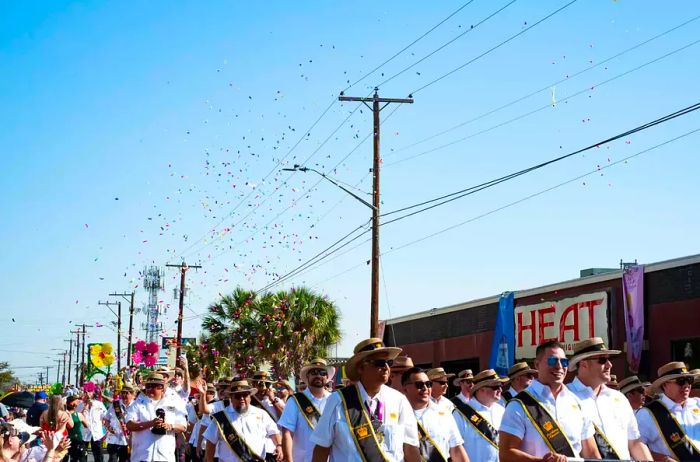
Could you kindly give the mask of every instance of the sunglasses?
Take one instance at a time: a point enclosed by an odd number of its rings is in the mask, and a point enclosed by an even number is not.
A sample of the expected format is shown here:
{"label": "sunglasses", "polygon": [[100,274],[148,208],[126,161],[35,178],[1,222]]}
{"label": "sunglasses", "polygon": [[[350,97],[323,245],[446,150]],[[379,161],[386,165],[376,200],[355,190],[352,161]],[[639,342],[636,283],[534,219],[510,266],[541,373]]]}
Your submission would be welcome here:
{"label": "sunglasses", "polygon": [[327,377],[328,375],[328,373],[326,369],[313,369],[308,372],[309,375],[315,375],[323,377]]}
{"label": "sunglasses", "polygon": [[242,400],[249,396],[251,396],[247,393],[235,393],[231,395],[232,398],[238,400]]}
{"label": "sunglasses", "polygon": [[380,368],[389,367],[393,366],[394,362],[393,360],[377,359],[375,360],[368,360],[365,362],[372,365],[375,367]]}
{"label": "sunglasses", "polygon": [[421,390],[427,388],[431,388],[433,382],[429,380],[427,381],[420,381],[410,382],[405,385],[409,385],[412,384],[414,385],[416,389]]}
{"label": "sunglasses", "polygon": [[448,381],[440,380],[434,380],[431,382],[436,383],[440,385],[444,385],[443,386],[448,384]]}
{"label": "sunglasses", "polygon": [[494,391],[498,390],[502,390],[503,387],[500,385],[494,385],[492,386],[486,386],[483,388],[487,388]]}
{"label": "sunglasses", "polygon": [[145,387],[147,389],[160,389],[164,388],[164,386],[160,384],[146,384]]}
{"label": "sunglasses", "polygon": [[680,386],[688,385],[692,385],[694,383],[694,379],[692,378],[688,378],[683,377],[675,379],[675,383]]}
{"label": "sunglasses", "polygon": [[549,356],[546,361],[548,366],[550,367],[554,367],[558,364],[560,364],[562,368],[568,368],[569,364],[569,359],[565,358],[560,358],[553,356]]}
{"label": "sunglasses", "polygon": [[609,360],[609,357],[599,357],[597,358],[591,358],[588,360],[593,361],[594,361],[601,365],[605,365]]}

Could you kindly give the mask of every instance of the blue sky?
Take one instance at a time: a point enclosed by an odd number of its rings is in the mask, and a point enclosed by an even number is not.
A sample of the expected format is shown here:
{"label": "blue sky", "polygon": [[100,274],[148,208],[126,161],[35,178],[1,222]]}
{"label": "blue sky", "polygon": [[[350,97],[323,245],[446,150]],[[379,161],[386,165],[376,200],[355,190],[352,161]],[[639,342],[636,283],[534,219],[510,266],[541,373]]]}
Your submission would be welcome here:
{"label": "blue sky", "polygon": [[[207,2],[206,7],[192,2],[55,2],[0,2],[0,191],[3,307],[0,358],[16,366],[50,364],[51,348],[62,348],[75,322],[108,324],[113,315],[96,303],[110,292],[136,290],[139,307],[146,300],[138,272],[147,264],[179,263],[181,257],[205,267],[187,274],[191,285],[184,333],[195,336],[207,305],[236,286],[258,289],[301,263],[368,219],[368,210],[326,182],[303,194],[318,178],[276,170],[262,181],[286,154],[282,167],[304,162],[366,192],[370,190],[371,142],[365,142],[341,162],[371,130],[371,113],[351,103],[335,103],[306,138],[302,136],[338,93],[465,3],[334,2]],[[584,146],[697,102],[698,44],[602,85],[605,81],[699,40],[700,19],[589,71],[488,116],[413,147],[418,141],[567,77],[699,15],[700,5],[691,1],[667,3],[619,1],[577,2],[487,56],[414,95],[416,103],[382,112],[382,208],[387,211],[485,181]],[[393,249],[623,158],[700,127],[700,117],[695,113],[382,229],[383,275],[381,319],[576,277],[581,268],[617,265],[620,259],[650,262],[697,253],[696,179],[698,134],[689,136],[575,182],[400,250]],[[381,96],[401,97],[473,58],[567,3],[518,0],[444,49],[380,88]],[[369,242],[283,285],[307,285],[329,296],[342,310],[344,335],[337,353],[346,355],[369,331]],[[474,1],[422,40],[346,93],[365,97],[379,82],[423,57],[509,2]],[[168,332],[174,330],[176,271],[169,271],[162,303],[172,305],[164,319]],[[116,341],[114,332],[106,327],[91,329],[90,341]],[[468,137],[547,105],[546,109],[484,133]],[[434,148],[468,136],[464,141],[421,155]],[[22,370],[23,378],[34,378],[36,370]]]}

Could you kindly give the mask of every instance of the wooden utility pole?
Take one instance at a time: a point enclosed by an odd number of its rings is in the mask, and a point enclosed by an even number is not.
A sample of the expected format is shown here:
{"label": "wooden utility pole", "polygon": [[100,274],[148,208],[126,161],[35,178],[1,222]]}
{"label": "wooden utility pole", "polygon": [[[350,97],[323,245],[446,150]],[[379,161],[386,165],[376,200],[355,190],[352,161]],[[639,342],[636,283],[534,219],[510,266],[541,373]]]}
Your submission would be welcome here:
{"label": "wooden utility pole", "polygon": [[[69,342],[68,360],[68,364],[67,368],[64,372],[65,378],[66,376],[64,386],[68,384],[69,385],[72,366],[72,357],[73,339],[71,338],[68,340],[64,340],[64,342]],[[64,367],[65,365],[65,360],[64,362]]]}
{"label": "wooden utility pole", "polygon": [[[121,301],[117,302],[101,302],[101,301],[97,304],[107,306],[117,318],[117,371],[121,370],[121,336],[122,338],[121,329],[121,318],[122,320],[121,311]],[[116,314],[110,307],[115,305],[118,307]]]}
{"label": "wooden utility pole", "polygon": [[[129,310],[129,325],[128,330],[127,361],[127,366],[131,367],[132,343],[133,322],[134,308],[134,302],[135,292],[133,291],[130,293],[112,293],[108,295],[113,296],[120,296],[130,303]],[[129,299],[126,298],[128,295]]]}
{"label": "wooden utility pole", "polygon": [[[374,152],[372,174],[373,172],[373,202],[372,225],[372,247],[371,270],[371,295],[370,318],[370,337],[377,337],[379,328],[379,255],[380,251],[379,242],[380,190],[380,111],[390,103],[413,103],[413,98],[380,98],[378,94],[378,88],[375,88],[373,97],[352,97],[344,96],[342,92],[338,100],[343,101],[363,102],[373,113],[374,134],[373,147]],[[368,106],[371,101],[372,107]]]}
{"label": "wooden utility pole", "polygon": [[[85,350],[86,346],[85,337],[86,333],[86,329],[94,327],[95,326],[83,324],[77,324],[75,325],[82,328],[78,332],[79,345],[82,345],[82,351],[80,347],[78,348],[80,361],[77,366],[80,370],[76,372],[76,386],[83,386],[83,371],[86,361]],[[82,342],[80,342],[80,336],[82,336]]]}
{"label": "wooden utility pole", "polygon": [[76,343],[75,341],[76,349],[76,359],[75,380],[75,386],[78,387],[79,385],[79,381],[80,359],[80,329],[73,331],[69,332],[76,335]]}
{"label": "wooden utility pole", "polygon": [[186,277],[185,277],[187,270],[191,268],[198,269],[202,267],[198,265],[188,265],[183,261],[180,265],[166,264],[166,267],[172,267],[179,268],[181,273],[179,296],[179,302],[178,321],[176,345],[176,363],[181,354],[182,344],[182,326],[183,322],[184,300],[186,287],[185,285]]}

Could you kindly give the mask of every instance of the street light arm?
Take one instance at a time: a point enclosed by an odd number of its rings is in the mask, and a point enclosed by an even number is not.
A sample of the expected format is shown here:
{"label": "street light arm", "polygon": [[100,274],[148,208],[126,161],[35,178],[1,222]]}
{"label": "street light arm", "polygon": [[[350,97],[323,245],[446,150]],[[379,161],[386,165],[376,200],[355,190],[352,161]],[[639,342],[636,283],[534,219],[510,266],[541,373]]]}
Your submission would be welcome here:
{"label": "street light arm", "polygon": [[375,206],[357,195],[351,191],[323,173],[313,168],[307,167],[302,167],[298,165],[295,165],[294,168],[285,168],[281,170],[286,171],[299,171],[304,172],[311,171],[319,175],[357,200],[369,208],[375,210]]}

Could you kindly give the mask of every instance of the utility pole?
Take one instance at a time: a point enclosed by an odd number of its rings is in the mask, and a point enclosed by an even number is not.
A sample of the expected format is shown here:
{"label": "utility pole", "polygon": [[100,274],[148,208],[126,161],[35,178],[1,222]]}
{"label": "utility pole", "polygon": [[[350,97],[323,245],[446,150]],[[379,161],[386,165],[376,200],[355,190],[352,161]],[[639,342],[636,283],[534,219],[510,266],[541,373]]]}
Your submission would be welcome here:
{"label": "utility pole", "polygon": [[[69,342],[68,362],[68,366],[66,370],[65,368],[64,369],[64,375],[66,378],[64,381],[64,386],[70,382],[70,378],[72,367],[72,355],[73,339],[71,338],[68,340],[64,340],[64,342]],[[64,367],[65,367],[65,360],[64,362]],[[66,375],[66,371],[67,369],[67,374]],[[65,382],[66,379],[68,381],[66,382]]]}
{"label": "utility pole", "polygon": [[80,358],[80,329],[73,331],[69,332],[76,335],[76,359],[75,380],[75,387],[79,387],[79,380]]}
{"label": "utility pole", "polygon": [[[97,305],[103,305],[108,307],[117,318],[117,371],[121,370],[121,335],[122,337],[121,328],[121,301],[117,302],[103,302],[99,301]],[[110,307],[115,305],[118,307],[116,314]]]}
{"label": "utility pole", "polygon": [[[373,143],[373,201],[372,224],[372,247],[371,270],[371,295],[370,318],[370,337],[378,336],[379,320],[379,269],[380,265],[379,256],[380,251],[379,246],[380,185],[380,111],[390,103],[409,104],[414,102],[412,97],[406,98],[380,98],[378,94],[378,88],[375,87],[373,97],[354,97],[344,96],[342,91],[339,97],[339,101],[363,102],[373,113],[374,136]],[[372,107],[368,106],[371,101]]]}
{"label": "utility pole", "polygon": [[[78,366],[80,372],[76,371],[76,386],[82,386],[82,371],[85,364],[85,350],[86,346],[85,337],[87,328],[92,328],[95,326],[83,324],[75,324],[82,329],[77,332],[79,343],[78,351],[79,359],[79,363],[77,363],[77,368]],[[82,342],[80,342],[80,336],[82,336]]]}
{"label": "utility pole", "polygon": [[56,383],[58,383],[60,379],[61,363],[61,359],[56,359],[53,361],[57,363],[56,379]]}
{"label": "utility pole", "polygon": [[178,325],[177,332],[176,355],[176,361],[180,357],[182,345],[182,329],[184,305],[184,299],[186,287],[185,284],[185,277],[187,270],[191,268],[198,269],[202,267],[198,265],[193,265],[189,266],[183,261],[180,265],[166,264],[166,267],[173,267],[180,268],[181,275],[179,297]]}
{"label": "utility pole", "polygon": [[[133,324],[134,306],[134,302],[135,292],[133,291],[130,293],[112,293],[108,296],[120,296],[130,303],[129,312],[128,342],[127,349],[126,360],[127,358],[127,366],[131,367],[132,341]],[[129,295],[129,299],[125,298]]]}

